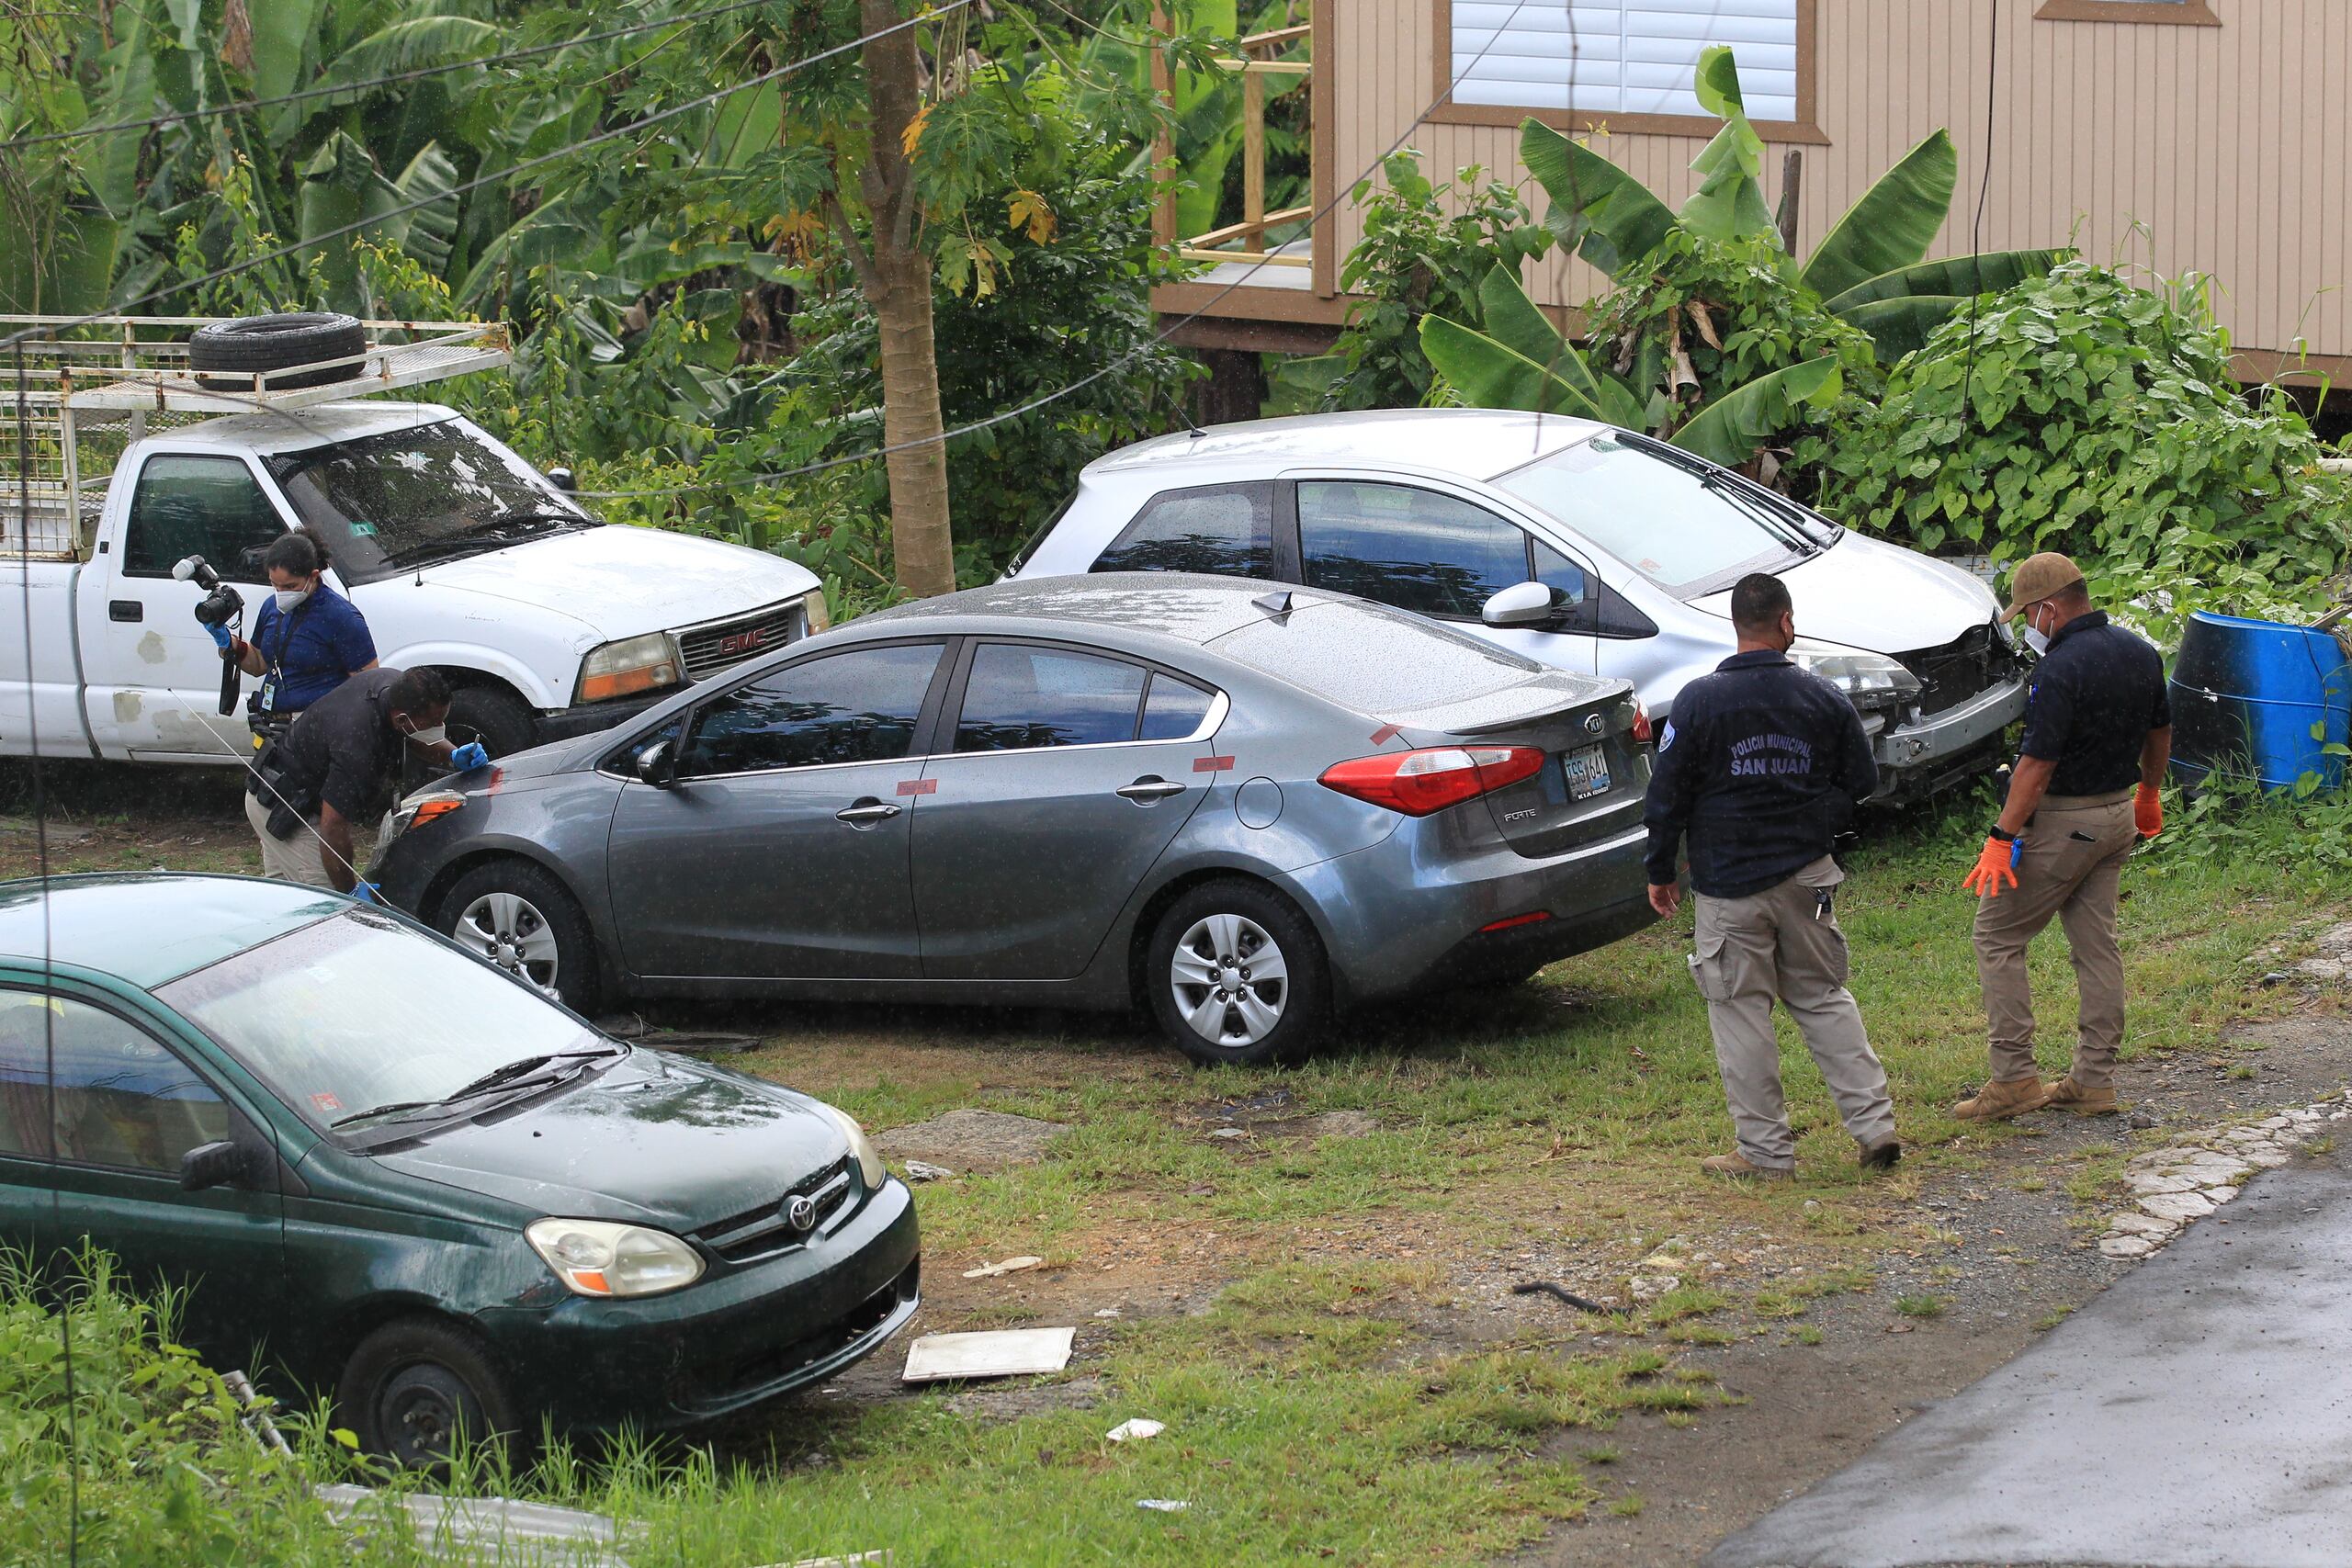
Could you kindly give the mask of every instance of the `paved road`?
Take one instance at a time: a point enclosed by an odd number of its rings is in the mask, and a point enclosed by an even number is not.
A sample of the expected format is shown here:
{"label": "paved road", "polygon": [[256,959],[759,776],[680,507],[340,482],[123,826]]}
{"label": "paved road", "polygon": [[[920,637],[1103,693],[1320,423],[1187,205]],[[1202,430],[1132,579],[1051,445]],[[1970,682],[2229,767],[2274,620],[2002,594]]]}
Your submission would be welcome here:
{"label": "paved road", "polygon": [[2352,1176],[2339,1153],[2328,1167],[2287,1168],[2259,1176],[2219,1215],[2199,1223],[2006,1367],[1889,1435],[1859,1462],[1721,1544],[1705,1568],[1918,1568],[1931,1564],[2074,1564],[2138,1568],[2343,1568],[2352,1562]]}

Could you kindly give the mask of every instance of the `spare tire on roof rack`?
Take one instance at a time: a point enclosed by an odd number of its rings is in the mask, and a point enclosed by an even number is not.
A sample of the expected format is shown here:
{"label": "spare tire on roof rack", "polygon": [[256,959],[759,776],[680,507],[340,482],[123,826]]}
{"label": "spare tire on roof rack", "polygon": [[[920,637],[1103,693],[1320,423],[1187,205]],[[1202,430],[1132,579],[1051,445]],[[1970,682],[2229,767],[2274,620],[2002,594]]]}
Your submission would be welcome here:
{"label": "spare tire on roof rack", "polygon": [[[360,378],[366,370],[367,333],[362,322],[350,315],[323,312],[280,312],[210,323],[198,329],[188,340],[188,361],[200,387],[227,390],[283,390],[328,385]],[[309,365],[321,367],[292,375],[271,374]]]}

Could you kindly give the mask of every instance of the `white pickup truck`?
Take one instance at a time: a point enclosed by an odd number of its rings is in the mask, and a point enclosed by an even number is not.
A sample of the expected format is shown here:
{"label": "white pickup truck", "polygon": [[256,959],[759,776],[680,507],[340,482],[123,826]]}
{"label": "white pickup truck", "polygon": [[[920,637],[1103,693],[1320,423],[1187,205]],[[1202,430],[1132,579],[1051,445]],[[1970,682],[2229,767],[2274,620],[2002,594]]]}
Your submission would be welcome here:
{"label": "white pickup truck", "polygon": [[438,669],[453,684],[452,723],[476,731],[494,755],[614,725],[672,690],[822,627],[825,601],[812,573],[775,557],[722,542],[598,522],[569,496],[562,469],[548,478],[448,407],[359,397],[508,363],[503,328],[476,324],[344,322],[349,342],[244,357],[301,361],[226,374],[188,358],[189,319],[119,318],[85,325],[0,316],[0,336],[35,326],[20,378],[10,349],[0,355],[0,754],[228,764],[253,754],[243,710],[220,714],[222,660],[194,611],[206,590],[173,573],[186,557],[201,556],[246,602],[246,630],[268,591],[259,559],[273,539],[307,524],[330,544],[333,581],[365,615],[384,665]]}

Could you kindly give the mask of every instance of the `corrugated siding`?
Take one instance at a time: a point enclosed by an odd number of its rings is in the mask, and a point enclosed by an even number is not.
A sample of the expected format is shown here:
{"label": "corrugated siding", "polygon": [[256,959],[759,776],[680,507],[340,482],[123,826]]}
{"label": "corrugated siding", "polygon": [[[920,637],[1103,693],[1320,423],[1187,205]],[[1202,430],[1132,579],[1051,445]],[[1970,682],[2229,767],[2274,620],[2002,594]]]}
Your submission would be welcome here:
{"label": "corrugated siding", "polygon": [[[1999,59],[1989,117],[1995,137],[1980,238],[1988,250],[2075,243],[2088,255],[2172,275],[2196,270],[2216,278],[2216,309],[2239,347],[2352,356],[2352,4],[2345,0],[2209,0],[2221,28],[2035,20],[2041,0],[1819,0],[1815,72],[1817,123],[1829,143],[1804,147],[1800,249],[1812,245],[1878,175],[1939,125],[1950,130],[1961,151],[1960,191],[1936,254],[1966,253],[1986,165],[1988,32],[1998,6]],[[1430,0],[1340,0],[1330,54],[1338,190],[1356,179],[1429,104],[1438,80]],[[1434,178],[1473,163],[1521,178],[1512,128],[1429,123],[1408,137]],[[1613,134],[1595,145],[1677,204],[1694,184],[1686,168],[1702,137]],[[1581,263],[1543,263],[1529,284],[1549,304],[1588,298],[1596,278]],[[1343,252],[1362,236],[1359,214],[1343,204],[1337,236]],[[1766,186],[1777,197],[1781,144],[1769,151]]]}

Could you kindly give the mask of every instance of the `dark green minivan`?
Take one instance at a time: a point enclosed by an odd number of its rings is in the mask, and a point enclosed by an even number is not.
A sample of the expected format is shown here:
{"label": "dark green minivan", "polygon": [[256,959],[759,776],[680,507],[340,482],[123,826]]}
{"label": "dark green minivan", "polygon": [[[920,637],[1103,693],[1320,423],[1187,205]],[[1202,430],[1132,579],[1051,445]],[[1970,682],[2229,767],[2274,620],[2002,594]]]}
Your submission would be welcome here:
{"label": "dark green minivan", "polygon": [[182,1337],[222,1366],[247,1366],[283,1397],[328,1393],[368,1449],[413,1464],[445,1452],[454,1431],[672,1430],[746,1410],[859,1360],[903,1325],[918,1305],[919,1243],[912,1201],[850,1118],[806,1096],[701,1062],[612,1040],[526,985],[404,919],[333,894],[249,878],[162,875],[94,875],[0,885],[0,1243],[47,1258],[88,1241],[115,1256],[137,1282],[183,1288]]}

